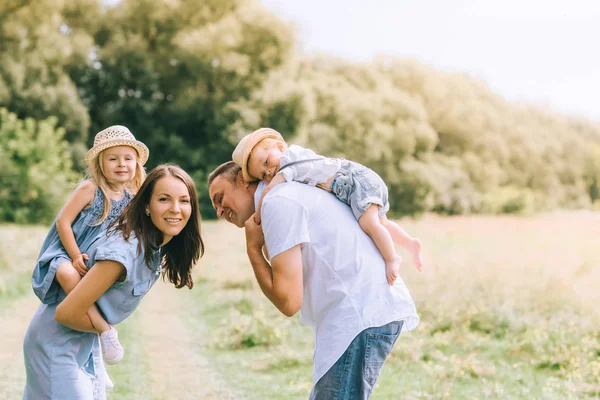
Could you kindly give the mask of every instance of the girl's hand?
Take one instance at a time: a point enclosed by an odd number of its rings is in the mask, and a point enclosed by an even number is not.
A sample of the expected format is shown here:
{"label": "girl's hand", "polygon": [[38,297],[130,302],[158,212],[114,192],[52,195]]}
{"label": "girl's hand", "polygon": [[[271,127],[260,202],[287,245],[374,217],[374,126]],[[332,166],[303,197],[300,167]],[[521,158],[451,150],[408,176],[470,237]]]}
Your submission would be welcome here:
{"label": "girl's hand", "polygon": [[87,254],[79,254],[79,255],[75,257],[72,261],[73,266],[81,276],[86,276],[84,275],[88,272],[89,268],[85,265],[84,260],[86,261],[90,259],[89,258]]}

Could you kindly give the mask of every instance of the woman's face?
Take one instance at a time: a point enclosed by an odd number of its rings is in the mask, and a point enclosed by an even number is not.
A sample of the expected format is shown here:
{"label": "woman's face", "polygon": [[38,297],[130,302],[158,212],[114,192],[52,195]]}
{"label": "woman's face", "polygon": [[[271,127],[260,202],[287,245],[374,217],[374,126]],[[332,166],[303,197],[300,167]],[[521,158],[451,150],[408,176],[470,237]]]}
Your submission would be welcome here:
{"label": "woman's face", "polygon": [[171,176],[165,176],[156,181],[150,200],[148,210],[153,223],[163,234],[163,240],[162,245],[166,244],[175,236],[181,232],[188,222],[192,212],[192,207],[190,197],[187,186],[178,178]]}

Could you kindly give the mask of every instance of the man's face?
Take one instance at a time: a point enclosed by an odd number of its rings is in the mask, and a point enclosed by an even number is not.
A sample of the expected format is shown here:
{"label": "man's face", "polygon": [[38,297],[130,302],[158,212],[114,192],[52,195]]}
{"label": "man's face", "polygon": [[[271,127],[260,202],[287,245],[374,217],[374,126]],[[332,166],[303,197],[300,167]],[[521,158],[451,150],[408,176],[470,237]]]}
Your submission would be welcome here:
{"label": "man's face", "polygon": [[236,179],[236,186],[222,175],[215,178],[209,188],[209,194],[213,206],[219,219],[225,219],[229,222],[239,227],[244,227],[245,222],[251,217],[254,212],[254,204],[253,191],[249,189],[249,184],[244,184],[240,174]]}

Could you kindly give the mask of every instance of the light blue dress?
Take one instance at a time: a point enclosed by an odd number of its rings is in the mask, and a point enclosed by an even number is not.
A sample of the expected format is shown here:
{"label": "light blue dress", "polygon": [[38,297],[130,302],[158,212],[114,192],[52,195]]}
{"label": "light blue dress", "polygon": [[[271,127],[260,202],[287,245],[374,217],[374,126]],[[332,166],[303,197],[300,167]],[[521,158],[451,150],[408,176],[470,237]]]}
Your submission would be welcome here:
{"label": "light blue dress", "polygon": [[[98,334],[75,331],[55,321],[54,314],[60,301],[47,304],[41,304],[30,323],[24,338],[24,355],[26,371],[26,383],[22,399],[33,400],[63,400],[67,399],[88,400],[102,400],[106,398],[102,359]],[[153,253],[149,265],[145,264],[143,251],[138,254],[138,241],[134,236],[127,241],[118,233],[109,235],[98,235],[88,251],[92,268],[96,262],[103,260],[111,260],[119,262],[126,268],[127,274],[124,281],[113,284],[96,302],[101,313],[109,324],[117,324],[129,316],[139,304],[142,298],[160,277],[162,253],[157,248]],[[56,271],[50,270],[49,275]]]}
{"label": "light blue dress", "polygon": [[[51,304],[64,299],[64,294],[55,278],[56,269],[62,262],[71,260],[64,247],[58,234],[55,221],[43,243],[38,259],[33,271],[32,280],[33,291],[43,304]],[[76,242],[81,252],[89,255],[89,247],[96,239],[98,235],[104,235],[109,224],[117,218],[130,201],[133,196],[126,190],[121,200],[111,200],[111,209],[107,218],[99,226],[92,226],[100,217],[104,210],[104,196],[102,190],[98,187],[92,204],[87,208],[82,210],[73,222],[72,227]]]}

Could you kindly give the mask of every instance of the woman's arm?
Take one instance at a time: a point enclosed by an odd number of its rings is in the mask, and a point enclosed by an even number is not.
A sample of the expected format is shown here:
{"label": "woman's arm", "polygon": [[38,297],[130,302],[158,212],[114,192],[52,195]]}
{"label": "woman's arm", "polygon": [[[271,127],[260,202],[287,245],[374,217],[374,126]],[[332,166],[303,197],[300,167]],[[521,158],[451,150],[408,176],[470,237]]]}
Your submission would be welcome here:
{"label": "woman's arm", "polygon": [[121,275],[125,273],[125,268],[122,264],[115,261],[100,261],[95,264],[79,283],[67,296],[57,308],[55,314],[55,320],[60,323],[72,329],[87,332],[96,332],[87,314],[88,310],[98,299]]}

